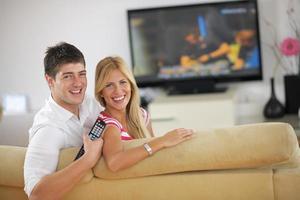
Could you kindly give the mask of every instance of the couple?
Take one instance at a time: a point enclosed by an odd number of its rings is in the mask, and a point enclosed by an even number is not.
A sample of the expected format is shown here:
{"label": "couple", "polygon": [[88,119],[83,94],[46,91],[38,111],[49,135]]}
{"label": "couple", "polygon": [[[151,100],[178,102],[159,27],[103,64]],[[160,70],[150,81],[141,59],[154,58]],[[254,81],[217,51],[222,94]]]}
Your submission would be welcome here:
{"label": "couple", "polygon": [[[32,126],[29,132],[29,143],[25,159],[24,168],[25,190],[30,199],[60,199],[78,183],[81,179],[97,162],[103,154],[108,167],[111,171],[118,171],[129,167],[135,164],[161,149],[174,146],[192,137],[193,130],[180,128],[170,131],[161,137],[157,137],[142,146],[124,150],[122,140],[128,140],[153,136],[149,114],[139,106],[139,92],[134,77],[124,62],[120,57],[106,57],[97,64],[95,78],[95,95],[96,99],[85,96],[87,84],[85,61],[84,57],[80,50],[68,43],[60,43],[47,49],[44,61],[45,78],[50,89],[51,94],[45,105],[36,115]],[[62,170],[56,171],[59,157],[59,153],[62,148],[81,146],[83,142],[85,154]],[[102,137],[91,142],[87,134],[100,114],[107,126]]]}

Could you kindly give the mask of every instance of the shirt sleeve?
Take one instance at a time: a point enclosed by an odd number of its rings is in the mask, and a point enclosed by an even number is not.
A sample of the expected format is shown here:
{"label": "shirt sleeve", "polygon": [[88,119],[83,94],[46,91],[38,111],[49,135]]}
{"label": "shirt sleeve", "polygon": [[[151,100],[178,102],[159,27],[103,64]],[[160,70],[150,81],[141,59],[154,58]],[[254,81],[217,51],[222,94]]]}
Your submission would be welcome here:
{"label": "shirt sleeve", "polygon": [[57,128],[48,126],[40,129],[36,132],[34,136],[31,140],[27,149],[24,165],[24,178],[25,186],[24,190],[29,197],[34,187],[43,177],[56,171],[57,166],[58,162],[60,149],[64,147],[65,141],[63,131]]}

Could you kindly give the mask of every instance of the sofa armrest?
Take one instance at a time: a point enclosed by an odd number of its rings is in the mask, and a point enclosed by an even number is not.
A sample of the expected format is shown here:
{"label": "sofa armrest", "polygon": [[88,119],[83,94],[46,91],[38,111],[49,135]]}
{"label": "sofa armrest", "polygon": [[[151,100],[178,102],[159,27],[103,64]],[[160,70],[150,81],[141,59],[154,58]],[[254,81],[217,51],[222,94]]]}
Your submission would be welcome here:
{"label": "sofa armrest", "polygon": [[[190,171],[246,168],[275,167],[298,162],[299,149],[296,137],[293,129],[289,124],[283,123],[262,123],[260,124],[245,125],[207,131],[199,131],[195,138],[171,148],[164,149],[150,157],[129,168],[116,172],[111,172],[107,167],[102,157],[94,168],[94,176],[105,179],[115,179],[146,176],[172,173]],[[131,141],[125,143],[125,148],[131,148],[135,146],[141,145],[145,142],[145,138]]]}

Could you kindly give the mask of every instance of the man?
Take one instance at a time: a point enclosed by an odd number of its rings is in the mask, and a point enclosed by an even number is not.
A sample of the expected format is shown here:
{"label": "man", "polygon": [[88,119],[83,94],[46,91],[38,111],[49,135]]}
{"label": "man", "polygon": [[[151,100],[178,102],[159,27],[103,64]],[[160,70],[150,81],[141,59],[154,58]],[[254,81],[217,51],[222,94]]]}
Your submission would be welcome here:
{"label": "man", "polygon": [[[44,106],[36,115],[34,119],[33,125],[29,131],[29,142],[24,165],[25,190],[30,200],[39,199],[60,199],[78,183],[88,170],[92,168],[100,158],[101,154],[103,141],[102,138],[92,141],[88,138],[87,133],[93,125],[98,115],[104,109],[93,99],[85,96],[87,82],[84,55],[74,46],[67,43],[60,43],[55,46],[48,48],[44,59],[45,77],[50,89],[51,95]],[[61,170],[56,172],[56,168],[58,163],[60,149],[82,145],[82,136],[85,149],[85,154],[80,158]]]}

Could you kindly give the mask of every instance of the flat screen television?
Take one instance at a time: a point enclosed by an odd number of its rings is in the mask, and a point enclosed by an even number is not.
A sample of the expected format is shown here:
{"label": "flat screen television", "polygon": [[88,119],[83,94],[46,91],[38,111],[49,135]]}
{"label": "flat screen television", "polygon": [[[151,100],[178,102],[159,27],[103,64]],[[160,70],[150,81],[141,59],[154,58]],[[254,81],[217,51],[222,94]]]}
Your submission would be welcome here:
{"label": "flat screen television", "polygon": [[127,10],[132,68],[135,77],[139,87],[161,87],[166,89],[171,93],[184,93],[207,92],[217,91],[221,88],[216,87],[218,83],[242,81],[255,80],[262,80],[262,69],[257,0],[237,0],[233,1],[213,2],[187,5]]}

